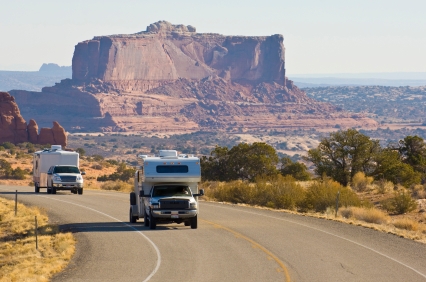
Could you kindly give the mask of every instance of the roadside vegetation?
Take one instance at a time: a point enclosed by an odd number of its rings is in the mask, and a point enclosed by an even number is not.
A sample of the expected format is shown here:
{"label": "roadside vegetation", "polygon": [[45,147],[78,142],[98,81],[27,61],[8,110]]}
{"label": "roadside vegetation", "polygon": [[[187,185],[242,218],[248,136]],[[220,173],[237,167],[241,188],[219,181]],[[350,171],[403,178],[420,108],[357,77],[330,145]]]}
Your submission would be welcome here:
{"label": "roadside vegetation", "polygon": [[[63,233],[59,232],[57,227],[48,224],[48,218],[45,212],[35,207],[29,208],[18,202],[16,217],[15,214],[15,202],[0,197],[0,281],[49,281],[49,278],[56,273],[60,272],[68,263],[74,253],[75,247],[75,240],[71,233]],[[35,224],[35,217],[37,217],[37,248],[36,249]]]}

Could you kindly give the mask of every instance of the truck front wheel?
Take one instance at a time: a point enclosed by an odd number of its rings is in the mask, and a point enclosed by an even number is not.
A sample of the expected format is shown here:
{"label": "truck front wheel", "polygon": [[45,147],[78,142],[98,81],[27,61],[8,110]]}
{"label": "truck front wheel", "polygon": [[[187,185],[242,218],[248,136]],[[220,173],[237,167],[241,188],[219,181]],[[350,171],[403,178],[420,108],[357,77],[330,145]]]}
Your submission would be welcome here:
{"label": "truck front wheel", "polygon": [[81,195],[83,194],[83,188],[78,188],[78,194]]}
{"label": "truck front wheel", "polygon": [[129,217],[130,224],[131,223],[136,223],[137,219],[137,217],[133,216],[132,209],[130,206]]}
{"label": "truck front wheel", "polygon": [[36,182],[35,187],[35,193],[39,193],[40,191],[40,189],[38,185],[37,184]]}
{"label": "truck front wheel", "polygon": [[149,225],[149,220],[147,216],[147,214],[148,213],[144,212],[144,226],[148,227]]}
{"label": "truck front wheel", "polygon": [[196,216],[192,218],[191,219],[191,229],[197,229],[197,216]]}
{"label": "truck front wheel", "polygon": [[152,213],[149,220],[149,228],[152,229],[156,229],[156,220],[152,215]]}

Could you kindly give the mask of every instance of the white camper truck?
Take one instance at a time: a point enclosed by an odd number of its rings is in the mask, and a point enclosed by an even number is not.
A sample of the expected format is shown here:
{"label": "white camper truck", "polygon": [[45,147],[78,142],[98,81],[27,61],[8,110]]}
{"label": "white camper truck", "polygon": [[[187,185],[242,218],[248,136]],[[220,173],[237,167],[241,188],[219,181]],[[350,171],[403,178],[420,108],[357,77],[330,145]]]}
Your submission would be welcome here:
{"label": "white camper truck", "polygon": [[35,193],[39,193],[41,188],[48,188],[48,179],[47,174],[49,170],[52,166],[61,165],[67,165],[79,167],[79,154],[76,152],[62,150],[61,145],[52,145],[50,149],[43,149],[45,150],[35,152],[33,158],[33,180],[35,187]]}
{"label": "white camper truck", "polygon": [[191,155],[178,155],[176,150],[159,150],[159,156],[138,155],[138,161],[139,165],[135,174],[134,192],[130,193],[130,210],[129,215],[131,223],[135,223],[139,218],[144,218],[144,225],[149,226],[151,230],[156,228],[157,223],[183,223],[193,229],[197,229],[197,217],[199,212],[198,201],[198,196],[205,195],[203,190],[198,191],[198,184],[201,180],[200,159]]}

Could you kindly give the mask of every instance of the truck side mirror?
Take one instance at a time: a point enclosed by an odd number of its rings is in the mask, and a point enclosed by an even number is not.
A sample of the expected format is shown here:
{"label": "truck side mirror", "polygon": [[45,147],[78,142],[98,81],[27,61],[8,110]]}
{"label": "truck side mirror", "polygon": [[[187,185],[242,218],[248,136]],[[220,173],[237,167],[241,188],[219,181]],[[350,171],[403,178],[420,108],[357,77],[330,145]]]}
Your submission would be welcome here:
{"label": "truck side mirror", "polygon": [[145,197],[144,191],[142,190],[141,189],[139,197],[140,196],[141,197]]}
{"label": "truck side mirror", "polygon": [[199,193],[197,194],[193,194],[194,197],[199,196],[203,196],[204,194],[204,189],[200,189]]}
{"label": "truck side mirror", "polygon": [[52,172],[48,172],[47,175],[52,175],[53,173]]}
{"label": "truck side mirror", "polygon": [[87,174],[83,171],[81,171],[81,175],[85,175]]}

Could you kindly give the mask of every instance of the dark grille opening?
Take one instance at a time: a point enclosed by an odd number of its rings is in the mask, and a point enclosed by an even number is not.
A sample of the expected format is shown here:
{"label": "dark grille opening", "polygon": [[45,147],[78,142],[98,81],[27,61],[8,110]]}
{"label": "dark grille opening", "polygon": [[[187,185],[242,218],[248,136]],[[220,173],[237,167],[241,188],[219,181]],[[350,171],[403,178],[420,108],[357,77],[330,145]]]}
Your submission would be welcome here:
{"label": "dark grille opening", "polygon": [[64,182],[76,182],[76,176],[61,176],[61,181]]}
{"label": "dark grille opening", "polygon": [[188,209],[189,207],[189,201],[185,200],[160,200],[160,208],[163,209]]}

